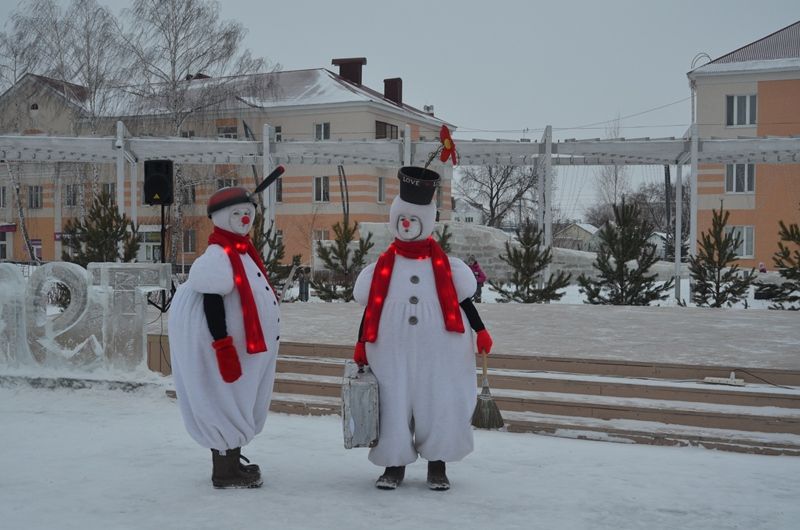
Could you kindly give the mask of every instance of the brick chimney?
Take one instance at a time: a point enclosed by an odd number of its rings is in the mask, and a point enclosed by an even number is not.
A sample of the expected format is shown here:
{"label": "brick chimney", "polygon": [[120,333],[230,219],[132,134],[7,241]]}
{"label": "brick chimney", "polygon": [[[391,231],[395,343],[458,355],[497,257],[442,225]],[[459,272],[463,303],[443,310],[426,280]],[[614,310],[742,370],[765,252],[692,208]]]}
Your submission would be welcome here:
{"label": "brick chimney", "polygon": [[391,78],[384,80],[384,97],[402,107],[402,78]]}
{"label": "brick chimney", "polygon": [[367,59],[364,57],[359,57],[357,58],[340,58],[332,60],[332,65],[339,67],[339,75],[349,81],[357,85],[362,85],[362,67],[367,64]]}

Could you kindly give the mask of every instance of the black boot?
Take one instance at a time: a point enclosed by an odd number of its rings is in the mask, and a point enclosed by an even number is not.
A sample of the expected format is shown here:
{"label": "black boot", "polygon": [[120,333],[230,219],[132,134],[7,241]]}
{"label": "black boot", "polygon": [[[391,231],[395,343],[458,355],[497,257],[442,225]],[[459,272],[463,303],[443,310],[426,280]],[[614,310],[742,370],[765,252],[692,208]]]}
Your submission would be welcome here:
{"label": "black boot", "polygon": [[[240,461],[239,466],[240,470],[245,473],[249,473],[254,474],[260,478],[261,477],[260,468],[257,464],[251,464],[249,459],[240,453],[239,456]],[[242,464],[241,461],[247,462],[246,464]]]}
{"label": "black boot", "polygon": [[446,465],[444,461],[428,461],[428,467],[427,484],[430,489],[440,491],[448,490],[450,488],[450,484],[446,474]]}
{"label": "black boot", "polygon": [[262,485],[260,474],[256,475],[255,473],[243,471],[240,467],[240,448],[235,448],[226,450],[224,455],[217,450],[212,449],[212,460],[213,464],[212,483],[214,487],[219,489],[230,488],[256,488]]}
{"label": "black boot", "polygon": [[397,488],[403,481],[405,470],[405,466],[395,466],[391,467],[386,467],[384,474],[380,476],[376,482],[376,487],[380,489],[393,490]]}

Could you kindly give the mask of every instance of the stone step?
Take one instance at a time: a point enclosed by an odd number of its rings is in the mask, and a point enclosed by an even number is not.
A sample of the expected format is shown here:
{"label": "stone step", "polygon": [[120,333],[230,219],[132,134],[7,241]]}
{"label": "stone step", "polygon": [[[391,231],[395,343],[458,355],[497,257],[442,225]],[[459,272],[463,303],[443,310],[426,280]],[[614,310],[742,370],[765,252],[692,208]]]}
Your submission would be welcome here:
{"label": "stone step", "polygon": [[[603,420],[598,418],[566,416],[533,412],[502,411],[505,422],[505,431],[601,441],[658,445],[694,446],[729,451],[773,455],[800,456],[800,436],[794,434],[749,432],[733,429],[722,429],[703,426],[687,426],[637,420]],[[309,415],[327,415],[340,414],[341,399],[330,397],[307,395],[275,393],[270,408],[272,412]]]}
{"label": "stone step", "polygon": [[800,456],[800,435],[763,433],[703,427],[681,426],[634,420],[606,420],[525,412],[507,412],[503,414],[507,431],[581,439],[627,443],[640,443],[654,445],[696,446],[711,449],[758,454],[775,455]]}
{"label": "stone step", "polygon": [[[593,418],[608,420],[627,420],[650,421],[659,423],[749,431],[800,434],[800,409],[775,406],[758,406],[636,397],[620,397],[616,396],[493,388],[492,395],[501,411],[520,412],[531,412],[554,415]],[[303,374],[277,374],[274,389],[276,393],[338,398],[341,394],[341,377]]]}
{"label": "stone step", "polygon": [[[674,380],[701,380],[707,377],[728,377],[732,371],[736,372],[736,377],[744,379],[748,383],[800,387],[800,371],[790,370],[746,367],[639,362],[624,360],[569,358],[515,355],[508,355],[497,352],[489,355],[489,368],[497,370],[520,370],[534,372],[555,372],[575,374]],[[302,357],[344,361],[352,358],[353,345],[315,344],[291,342],[282,342],[281,347],[281,356]]]}
{"label": "stone step", "polygon": [[[769,406],[800,409],[800,388],[781,388],[772,386],[749,384],[743,387],[709,384],[696,381],[670,381],[658,379],[628,378],[574,374],[550,373],[504,370],[490,370],[489,375],[490,388],[501,389],[655,399],[751,406]],[[278,372],[276,380],[276,391],[295,392],[334,396],[340,393],[339,387],[345,361],[338,359],[290,357],[280,356],[278,360]],[[479,374],[477,380],[479,385],[483,382]],[[312,388],[304,391],[307,386]]]}

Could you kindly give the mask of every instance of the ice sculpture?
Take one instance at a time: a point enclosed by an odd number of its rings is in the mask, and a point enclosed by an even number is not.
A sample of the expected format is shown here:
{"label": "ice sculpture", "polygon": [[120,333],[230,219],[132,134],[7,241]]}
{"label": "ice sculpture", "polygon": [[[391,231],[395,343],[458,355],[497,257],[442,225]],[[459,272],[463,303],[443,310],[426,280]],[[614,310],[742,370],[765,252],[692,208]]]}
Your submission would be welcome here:
{"label": "ice sculpture", "polygon": [[[36,268],[26,284],[17,266],[0,263],[0,363],[11,367],[44,366],[61,373],[94,371],[101,368],[127,372],[146,367],[146,339],[145,330],[146,296],[149,291],[169,288],[170,281],[170,264],[90,263],[87,270],[75,264],[66,262],[52,262]],[[55,282],[62,284],[70,291],[70,302],[63,312],[48,316],[48,296]]]}

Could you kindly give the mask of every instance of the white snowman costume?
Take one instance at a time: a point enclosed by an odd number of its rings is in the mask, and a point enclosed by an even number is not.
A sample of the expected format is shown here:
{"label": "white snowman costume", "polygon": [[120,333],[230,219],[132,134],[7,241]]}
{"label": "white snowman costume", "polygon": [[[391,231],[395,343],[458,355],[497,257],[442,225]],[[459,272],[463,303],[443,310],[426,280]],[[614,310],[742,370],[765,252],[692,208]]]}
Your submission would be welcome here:
{"label": "white snowman costume", "polygon": [[[168,323],[170,349],[178,402],[186,429],[194,440],[203,447],[224,452],[247,444],[263,428],[271,400],[279,343],[280,312],[275,293],[261,269],[247,253],[239,254],[257,311],[266,351],[247,353],[245,323],[240,295],[234,281],[234,268],[225,250],[218,244],[209,244],[208,248],[193,264],[187,281],[177,289],[171,304]],[[232,339],[241,368],[241,376],[233,382],[226,382],[222,379],[204,306],[204,294],[221,295],[224,303],[224,321],[228,334]],[[240,203],[225,207],[210,214],[215,227],[240,236],[246,236],[252,225],[255,209],[251,203]]]}
{"label": "white snowman costume", "polygon": [[[413,463],[419,455],[428,460],[450,462],[460,460],[473,450],[471,419],[476,403],[475,338],[462,308],[458,307],[465,328],[463,333],[446,331],[431,259],[408,259],[398,254],[395,258],[388,290],[380,316],[377,340],[365,343],[368,362],[379,383],[380,407],[380,430],[378,443],[369,453],[369,460],[380,467],[403,466]],[[391,233],[400,241],[424,241],[433,233],[436,209],[434,203],[422,205],[409,203],[397,196],[391,205],[389,227]],[[452,279],[459,302],[472,296],[476,288],[476,280],[468,266],[458,258],[449,258]],[[358,304],[367,305],[376,264],[372,263],[361,272],[355,284],[353,294]]]}

